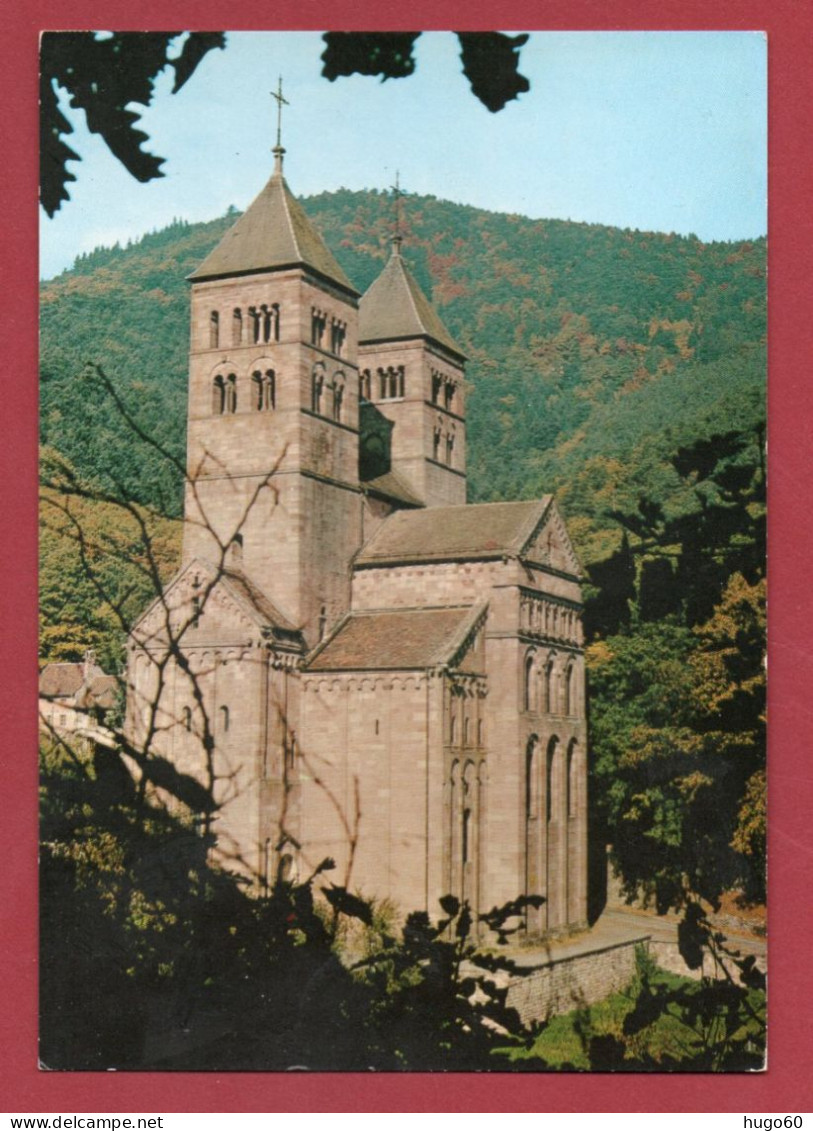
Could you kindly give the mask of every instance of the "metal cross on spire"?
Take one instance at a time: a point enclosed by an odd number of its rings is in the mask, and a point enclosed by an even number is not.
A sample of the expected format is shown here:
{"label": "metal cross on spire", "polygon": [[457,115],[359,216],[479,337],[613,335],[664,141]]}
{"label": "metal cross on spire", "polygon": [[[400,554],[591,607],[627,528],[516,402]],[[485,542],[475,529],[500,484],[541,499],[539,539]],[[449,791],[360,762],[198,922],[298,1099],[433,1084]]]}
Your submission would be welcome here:
{"label": "metal cross on spire", "polygon": [[281,150],[281,132],[282,110],[282,105],[291,105],[284,97],[282,91],[282,79],[279,75],[277,91],[270,92],[272,98],[276,100],[277,104],[277,125],[276,150]]}
{"label": "metal cross on spire", "polygon": [[405,194],[400,186],[399,171],[396,172],[395,184],[389,187],[393,193],[394,209],[394,230],[392,240],[394,247],[399,248],[403,238],[401,233],[402,221],[402,216],[401,201]]}

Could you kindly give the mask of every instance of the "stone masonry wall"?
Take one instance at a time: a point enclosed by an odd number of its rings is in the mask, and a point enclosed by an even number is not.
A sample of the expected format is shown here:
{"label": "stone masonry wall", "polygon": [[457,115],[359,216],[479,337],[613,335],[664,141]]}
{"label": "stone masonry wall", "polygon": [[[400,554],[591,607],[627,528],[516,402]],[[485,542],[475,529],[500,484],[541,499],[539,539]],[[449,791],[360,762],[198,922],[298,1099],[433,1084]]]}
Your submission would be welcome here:
{"label": "stone masonry wall", "polygon": [[542,1020],[552,1015],[565,1013],[585,1005],[593,1004],[626,987],[632,980],[636,970],[635,952],[638,942],[627,941],[617,945],[588,953],[549,961],[529,974],[513,978],[509,982],[507,1005],[517,1010],[523,1023]]}

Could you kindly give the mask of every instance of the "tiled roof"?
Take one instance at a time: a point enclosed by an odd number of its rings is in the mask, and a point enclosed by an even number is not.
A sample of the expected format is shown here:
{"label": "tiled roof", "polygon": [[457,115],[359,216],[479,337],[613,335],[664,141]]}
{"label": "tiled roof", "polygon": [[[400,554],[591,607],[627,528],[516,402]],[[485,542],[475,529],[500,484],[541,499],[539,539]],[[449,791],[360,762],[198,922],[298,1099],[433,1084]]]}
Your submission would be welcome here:
{"label": "tiled roof", "polygon": [[548,507],[552,497],[546,496],[538,501],[435,507],[418,510],[395,512],[388,517],[358,555],[356,565],[372,565],[405,561],[436,561],[499,557],[519,554],[533,533]]}
{"label": "tiled roof", "polygon": [[358,294],[293,195],[283,177],[280,165],[260,193],[195,271],[188,278],[193,281],[275,269],[304,264],[354,294]]}
{"label": "tiled roof", "polygon": [[80,662],[60,662],[47,664],[42,670],[39,677],[39,694],[46,698],[65,698],[75,695],[82,685],[84,677],[84,665]]}
{"label": "tiled roof", "polygon": [[407,267],[396,243],[388,264],[359,301],[359,342],[363,343],[422,337],[428,338],[445,347],[461,358],[465,356],[453,339]]}
{"label": "tiled roof", "polygon": [[77,696],[77,706],[84,708],[94,707],[104,709],[110,709],[115,706],[118,681],[115,676],[105,675],[100,675],[91,678],[88,684],[82,689],[81,694]]}
{"label": "tiled roof", "polygon": [[333,636],[317,651],[307,667],[309,671],[365,670],[420,670],[446,663],[457,649],[474,621],[483,612],[482,607],[462,607],[410,610],[357,612],[349,615],[338,627]]}

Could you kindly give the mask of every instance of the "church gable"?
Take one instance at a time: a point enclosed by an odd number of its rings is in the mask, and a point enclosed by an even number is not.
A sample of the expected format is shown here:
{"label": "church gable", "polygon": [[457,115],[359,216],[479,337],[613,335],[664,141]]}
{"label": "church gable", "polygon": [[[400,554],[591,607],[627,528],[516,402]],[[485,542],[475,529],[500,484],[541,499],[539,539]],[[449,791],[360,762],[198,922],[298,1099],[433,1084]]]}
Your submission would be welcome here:
{"label": "church gable", "polygon": [[538,565],[579,578],[583,575],[583,570],[555,502],[551,500],[540,522],[521,550],[520,557],[527,562]]}

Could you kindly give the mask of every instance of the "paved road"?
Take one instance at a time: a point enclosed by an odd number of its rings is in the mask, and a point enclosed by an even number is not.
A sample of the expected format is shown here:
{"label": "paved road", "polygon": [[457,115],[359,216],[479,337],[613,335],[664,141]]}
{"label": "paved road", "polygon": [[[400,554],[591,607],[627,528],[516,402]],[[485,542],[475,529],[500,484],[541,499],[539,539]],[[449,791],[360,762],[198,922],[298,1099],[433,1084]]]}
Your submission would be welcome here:
{"label": "paved road", "polygon": [[[590,930],[568,939],[550,942],[538,947],[512,949],[511,956],[518,964],[531,966],[546,961],[559,960],[618,945],[650,939],[655,943],[677,944],[677,926],[680,918],[673,916],[663,916],[631,909],[606,909]],[[728,942],[744,954],[754,954],[760,958],[766,955],[766,941],[752,936],[728,935]]]}

